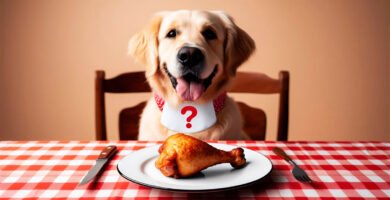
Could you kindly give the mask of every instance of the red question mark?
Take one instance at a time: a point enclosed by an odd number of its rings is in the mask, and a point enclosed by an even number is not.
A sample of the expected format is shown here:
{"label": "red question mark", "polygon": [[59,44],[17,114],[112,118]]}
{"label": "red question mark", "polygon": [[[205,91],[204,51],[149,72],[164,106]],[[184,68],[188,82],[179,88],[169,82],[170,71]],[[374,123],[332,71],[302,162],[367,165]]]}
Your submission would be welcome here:
{"label": "red question mark", "polygon": [[191,128],[192,127],[191,123],[190,123],[193,118],[197,115],[197,109],[195,107],[191,106],[186,106],[181,109],[181,114],[184,115],[186,115],[184,114],[188,112],[186,111],[190,111],[192,113],[187,117],[186,121],[188,122],[186,125],[187,128]]}

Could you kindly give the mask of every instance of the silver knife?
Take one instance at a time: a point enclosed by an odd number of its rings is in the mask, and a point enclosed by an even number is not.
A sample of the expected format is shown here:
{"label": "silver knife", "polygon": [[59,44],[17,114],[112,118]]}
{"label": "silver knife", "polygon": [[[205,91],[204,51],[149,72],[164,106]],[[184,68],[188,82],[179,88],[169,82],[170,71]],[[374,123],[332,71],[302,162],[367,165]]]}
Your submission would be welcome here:
{"label": "silver knife", "polygon": [[100,154],[97,160],[96,161],[95,165],[91,167],[91,168],[81,181],[79,184],[80,185],[86,184],[87,183],[93,179],[100,171],[103,167],[112,157],[117,152],[117,148],[115,145],[112,145],[105,147]]}

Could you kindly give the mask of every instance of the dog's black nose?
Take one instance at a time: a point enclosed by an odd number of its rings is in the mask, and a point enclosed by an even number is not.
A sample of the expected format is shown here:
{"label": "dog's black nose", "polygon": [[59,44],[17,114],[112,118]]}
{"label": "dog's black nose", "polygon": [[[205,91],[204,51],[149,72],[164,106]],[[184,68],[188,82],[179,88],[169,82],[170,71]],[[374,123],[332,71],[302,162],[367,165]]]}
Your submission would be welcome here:
{"label": "dog's black nose", "polygon": [[180,49],[177,55],[177,59],[179,63],[186,67],[190,67],[190,68],[198,64],[202,61],[204,60],[204,56],[200,49],[192,47],[184,47]]}

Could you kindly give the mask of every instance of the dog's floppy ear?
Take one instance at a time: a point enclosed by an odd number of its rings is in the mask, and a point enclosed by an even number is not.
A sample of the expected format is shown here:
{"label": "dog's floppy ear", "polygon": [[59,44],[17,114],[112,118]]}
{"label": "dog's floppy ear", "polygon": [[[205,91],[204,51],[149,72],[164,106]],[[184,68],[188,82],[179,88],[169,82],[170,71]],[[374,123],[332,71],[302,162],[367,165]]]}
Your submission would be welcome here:
{"label": "dog's floppy ear", "polygon": [[235,75],[238,67],[249,58],[250,55],[254,52],[255,48],[255,43],[251,37],[243,30],[235,24],[231,16],[221,11],[214,11],[220,18],[223,22],[225,26],[226,30],[226,35],[224,47],[225,55],[224,61],[224,65],[231,75]]}
{"label": "dog's floppy ear", "polygon": [[157,13],[153,18],[149,25],[140,32],[135,35],[130,39],[128,49],[128,53],[134,57],[137,61],[143,64],[147,65],[146,75],[149,76],[153,75],[157,71],[159,63],[158,50],[158,35],[160,27],[163,17],[164,13]]}

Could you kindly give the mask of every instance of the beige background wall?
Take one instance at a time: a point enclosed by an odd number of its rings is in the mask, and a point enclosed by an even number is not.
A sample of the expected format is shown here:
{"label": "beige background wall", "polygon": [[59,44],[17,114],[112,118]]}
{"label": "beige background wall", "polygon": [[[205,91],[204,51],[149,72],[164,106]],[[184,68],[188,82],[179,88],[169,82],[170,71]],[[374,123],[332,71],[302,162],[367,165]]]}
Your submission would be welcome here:
{"label": "beige background wall", "polygon": [[[94,70],[105,69],[109,77],[127,71],[143,70],[142,66],[136,64],[126,55],[128,38],[145,25],[153,13],[160,10],[191,9],[212,9],[225,10],[235,18],[237,23],[255,39],[258,48],[256,54],[240,70],[264,72],[275,78],[279,70],[289,70],[291,74],[290,121],[290,140],[390,140],[390,96],[390,59],[390,1],[359,0],[347,1],[321,1],[317,0],[297,1],[266,1],[250,0],[232,1],[218,0],[214,1],[206,0],[185,1],[175,0],[156,1],[152,0],[116,1],[86,1],[0,0],[0,140],[94,140]],[[149,95],[140,95],[132,99],[128,95],[108,96],[109,139],[117,139],[116,114],[121,107],[136,103],[135,100],[144,99]],[[239,95],[236,99],[248,99],[252,105],[263,107],[270,117],[267,140],[275,139],[277,98],[273,96],[259,97],[251,95]]]}

